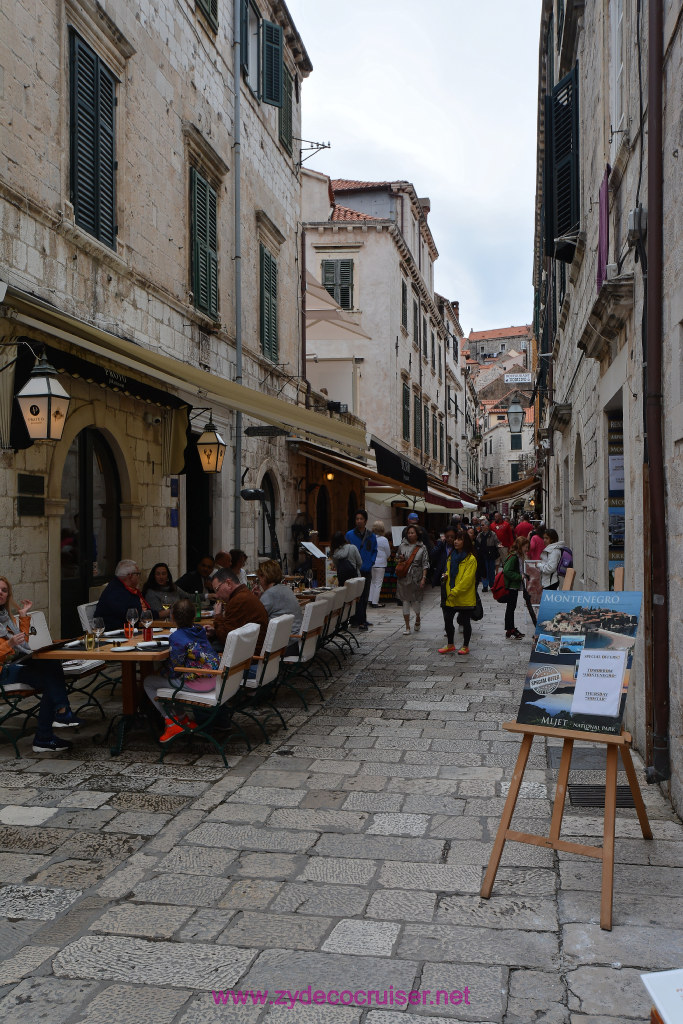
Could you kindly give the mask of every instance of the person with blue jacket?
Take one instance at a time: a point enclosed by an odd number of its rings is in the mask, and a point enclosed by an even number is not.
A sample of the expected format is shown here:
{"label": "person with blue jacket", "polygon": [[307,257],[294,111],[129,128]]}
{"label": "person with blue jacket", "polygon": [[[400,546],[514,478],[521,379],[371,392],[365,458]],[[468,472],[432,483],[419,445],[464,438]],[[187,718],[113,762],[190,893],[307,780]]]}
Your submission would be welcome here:
{"label": "person with blue jacket", "polygon": [[350,621],[361,630],[367,631],[369,625],[366,612],[371,580],[371,571],[377,556],[377,536],[367,528],[368,512],[364,509],[360,509],[356,512],[354,528],[346,533],[346,540],[357,548],[361,557],[361,574],[364,578],[365,584],[363,592],[357,603],[355,615]]}

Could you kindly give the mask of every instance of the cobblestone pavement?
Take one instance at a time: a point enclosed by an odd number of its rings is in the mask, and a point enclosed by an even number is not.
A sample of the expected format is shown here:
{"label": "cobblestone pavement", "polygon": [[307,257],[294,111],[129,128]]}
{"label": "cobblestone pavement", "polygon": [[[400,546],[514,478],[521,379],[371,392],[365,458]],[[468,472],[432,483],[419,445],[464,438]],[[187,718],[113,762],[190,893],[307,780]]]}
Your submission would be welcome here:
{"label": "cobblestone pavement", "polygon": [[[119,1024],[200,1024],[221,1021],[309,1024],[424,1024],[426,1019],[515,1024],[598,1024],[649,1020],[649,1005],[638,972],[678,967],[683,961],[683,831],[658,789],[643,787],[656,840],[643,842],[633,810],[618,810],[613,931],[599,930],[599,862],[534,847],[508,843],[491,900],[477,896],[520,741],[499,726],[515,716],[529,644],[504,640],[501,607],[485,596],[486,620],[476,625],[470,657],[438,656],[444,633],[435,594],[428,595],[421,633],[403,637],[398,607],[374,613],[375,628],[360,638],[361,649],[332,680],[322,702],[304,712],[294,698],[285,711],[289,726],[247,755],[236,746],[227,772],[215,755],[192,751],[170,755],[162,766],[145,738],[116,760],[89,738],[94,726],[77,738],[71,759],[39,758],[11,759],[8,745],[0,745],[0,953],[0,1019],[6,1024]],[[386,1006],[276,1005],[216,1005],[213,990],[242,989],[305,991],[388,992]],[[547,830],[553,779],[548,750],[536,740],[514,822],[519,829]],[[601,812],[568,808],[564,834],[600,839]],[[589,747],[570,781],[604,782]],[[396,990],[421,990],[420,1005],[390,1005]],[[436,990],[460,991],[446,1007]]]}

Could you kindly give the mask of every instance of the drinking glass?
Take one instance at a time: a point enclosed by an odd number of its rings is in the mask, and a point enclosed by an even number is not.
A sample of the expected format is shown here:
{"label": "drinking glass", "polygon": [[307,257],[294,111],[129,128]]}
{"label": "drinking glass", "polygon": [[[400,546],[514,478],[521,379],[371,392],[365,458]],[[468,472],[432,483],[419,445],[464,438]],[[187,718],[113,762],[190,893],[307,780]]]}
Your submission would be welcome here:
{"label": "drinking glass", "polygon": [[96,646],[99,647],[100,639],[105,630],[105,623],[103,617],[95,617],[92,621],[92,629],[95,635],[96,639]]}
{"label": "drinking glass", "polygon": [[139,612],[137,608],[129,608],[126,613],[126,625],[124,627],[127,637],[131,638],[134,634],[134,628],[139,618]]}
{"label": "drinking glass", "polygon": [[145,641],[152,640],[152,624],[154,617],[152,609],[144,609],[140,617],[140,622],[143,629],[143,636]]}
{"label": "drinking glass", "polygon": [[309,590],[311,587],[312,582],[313,578],[313,573],[312,569],[308,569],[305,574],[305,577],[308,584]]}
{"label": "drinking glass", "polygon": [[[164,593],[161,597],[161,605],[163,612],[168,612],[171,606],[171,599],[169,595]],[[160,617],[165,618],[170,617],[166,615],[163,615]]]}

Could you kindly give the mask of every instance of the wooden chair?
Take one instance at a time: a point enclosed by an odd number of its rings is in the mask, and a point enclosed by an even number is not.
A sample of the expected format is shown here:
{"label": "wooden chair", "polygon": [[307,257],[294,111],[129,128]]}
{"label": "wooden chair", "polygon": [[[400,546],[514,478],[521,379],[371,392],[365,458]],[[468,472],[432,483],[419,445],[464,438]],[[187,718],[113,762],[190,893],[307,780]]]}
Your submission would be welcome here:
{"label": "wooden chair", "polygon": [[[96,706],[104,720],[105,712],[95,693],[101,686],[109,685],[112,681],[102,672],[106,665],[104,661],[94,658],[93,659],[68,661],[61,662],[66,684],[67,693],[70,697],[74,694],[87,698],[84,703],[74,710],[79,715],[86,707]],[[33,652],[54,644],[43,612],[37,611],[30,614],[31,626],[28,644]]]}
{"label": "wooden chair", "polygon": [[[231,701],[242,685],[244,677],[252,662],[260,629],[259,624],[251,623],[231,631],[227,636],[219,670],[179,667],[174,670],[178,674],[189,673],[216,678],[214,690],[203,692],[184,688],[182,680],[176,687],[170,679],[168,687],[157,690],[157,697],[164,707],[167,716],[183,730],[163,746],[160,757],[162,762],[168,748],[181,736],[192,739],[199,738],[206,740],[220,753],[227,769],[228,765],[225,755],[225,746],[232,733],[232,725],[245,741],[250,751],[251,747],[247,736],[238,724],[232,721],[239,707]],[[186,711],[204,712],[194,729],[183,722]],[[229,733],[221,746],[209,730],[213,727]]]}

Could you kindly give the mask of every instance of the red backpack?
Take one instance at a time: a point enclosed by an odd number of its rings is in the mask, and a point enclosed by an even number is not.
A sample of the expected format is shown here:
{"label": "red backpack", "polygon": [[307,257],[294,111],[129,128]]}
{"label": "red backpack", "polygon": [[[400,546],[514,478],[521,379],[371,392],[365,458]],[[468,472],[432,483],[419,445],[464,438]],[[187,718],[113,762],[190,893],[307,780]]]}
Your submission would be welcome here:
{"label": "red backpack", "polygon": [[509,591],[505,584],[504,571],[501,567],[496,574],[494,580],[491,590],[492,595],[497,602],[502,603],[506,603],[509,593]]}

